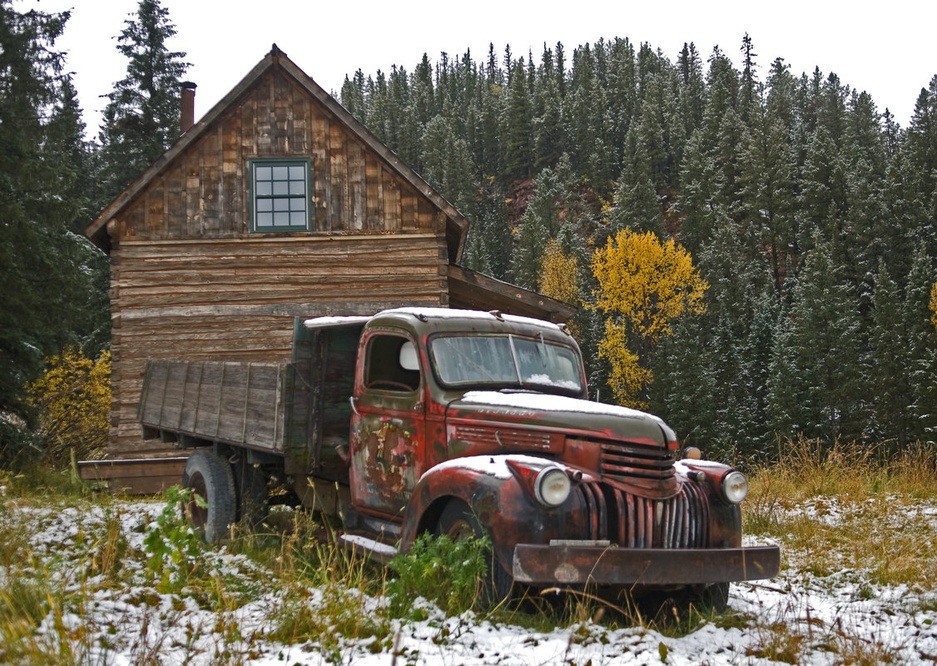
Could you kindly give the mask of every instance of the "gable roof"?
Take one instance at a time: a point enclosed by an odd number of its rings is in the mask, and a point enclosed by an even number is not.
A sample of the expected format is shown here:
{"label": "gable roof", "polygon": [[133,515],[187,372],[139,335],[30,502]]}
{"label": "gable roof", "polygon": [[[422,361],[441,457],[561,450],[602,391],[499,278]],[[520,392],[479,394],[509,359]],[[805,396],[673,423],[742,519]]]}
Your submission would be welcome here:
{"label": "gable roof", "polygon": [[84,231],[85,235],[108,253],[110,249],[108,224],[116,217],[155,179],[204,134],[253,86],[268,72],[276,70],[288,76],[317,101],[370,150],[384,161],[386,166],[412,186],[446,216],[446,240],[450,264],[458,264],[461,260],[468,228],[468,220],[421,177],[403,162],[337,101],[294,63],[274,44],[271,50],[238,84],[131,184],[108,205]]}

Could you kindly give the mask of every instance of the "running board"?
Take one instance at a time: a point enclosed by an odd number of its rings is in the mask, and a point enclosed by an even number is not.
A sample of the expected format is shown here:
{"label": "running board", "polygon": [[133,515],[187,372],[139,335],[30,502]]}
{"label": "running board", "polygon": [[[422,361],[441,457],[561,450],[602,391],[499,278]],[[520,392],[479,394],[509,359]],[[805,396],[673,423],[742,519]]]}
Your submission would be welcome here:
{"label": "running board", "polygon": [[364,555],[377,562],[383,565],[388,564],[397,554],[398,550],[394,547],[360,535],[342,534],[339,538],[340,543],[345,547],[350,549],[359,554]]}

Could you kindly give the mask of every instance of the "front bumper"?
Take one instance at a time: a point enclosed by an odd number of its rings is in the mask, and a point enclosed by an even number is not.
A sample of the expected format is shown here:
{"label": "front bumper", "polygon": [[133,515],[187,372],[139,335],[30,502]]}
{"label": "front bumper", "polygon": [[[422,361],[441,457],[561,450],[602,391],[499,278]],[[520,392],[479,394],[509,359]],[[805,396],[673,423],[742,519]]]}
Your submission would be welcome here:
{"label": "front bumper", "polygon": [[535,585],[556,584],[632,585],[651,586],[696,585],[772,578],[777,575],[780,565],[780,552],[777,546],[693,549],[649,549],[627,548],[590,542],[566,542],[547,545],[520,544],[514,548],[513,577],[518,582]]}

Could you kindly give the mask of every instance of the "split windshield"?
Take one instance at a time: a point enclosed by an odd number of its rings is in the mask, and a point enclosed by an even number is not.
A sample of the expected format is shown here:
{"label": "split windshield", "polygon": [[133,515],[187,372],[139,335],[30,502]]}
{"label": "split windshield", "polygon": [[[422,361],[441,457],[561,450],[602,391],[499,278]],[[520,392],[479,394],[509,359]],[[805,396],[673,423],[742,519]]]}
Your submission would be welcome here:
{"label": "split windshield", "polygon": [[572,348],[546,342],[541,337],[525,338],[512,335],[467,335],[434,338],[430,344],[430,354],[437,377],[442,384],[449,386],[488,385],[500,388],[559,389],[566,394],[579,394],[582,390],[578,356]]}

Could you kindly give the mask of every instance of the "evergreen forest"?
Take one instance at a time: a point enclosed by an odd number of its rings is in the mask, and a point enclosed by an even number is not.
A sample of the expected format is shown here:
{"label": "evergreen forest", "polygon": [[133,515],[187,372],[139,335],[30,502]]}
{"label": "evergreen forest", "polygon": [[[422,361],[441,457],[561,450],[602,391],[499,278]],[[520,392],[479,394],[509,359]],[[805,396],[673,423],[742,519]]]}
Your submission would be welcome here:
{"label": "evergreen forest", "polygon": [[[859,441],[888,451],[937,438],[937,333],[934,322],[937,269],[937,76],[922,84],[907,128],[832,72],[792,72],[781,58],[761,64],[753,40],[744,35],[735,60],[719,48],[702,55],[691,42],[672,56],[619,37],[569,49],[560,43],[526,55],[491,49],[477,62],[473,55],[425,57],[413,66],[348,76],[339,94],[340,103],[459,209],[471,222],[464,265],[579,306],[571,327],[586,357],[593,398],[647,409],[667,420],[684,443],[740,459],[772,457],[788,439]],[[33,418],[23,387],[41,375],[47,358],[75,346],[92,358],[108,348],[107,259],[80,235],[103,207],[167,148],[175,134],[185,54],[167,50],[175,27],[158,0],[143,0],[117,39],[118,55],[127,60],[127,77],[115,83],[97,138],[89,141],[64,56],[53,47],[69,15],[17,11],[9,0],[0,0],[0,250],[0,458],[8,459],[26,447],[13,424]]]}

